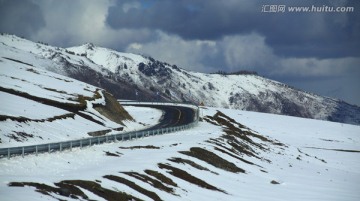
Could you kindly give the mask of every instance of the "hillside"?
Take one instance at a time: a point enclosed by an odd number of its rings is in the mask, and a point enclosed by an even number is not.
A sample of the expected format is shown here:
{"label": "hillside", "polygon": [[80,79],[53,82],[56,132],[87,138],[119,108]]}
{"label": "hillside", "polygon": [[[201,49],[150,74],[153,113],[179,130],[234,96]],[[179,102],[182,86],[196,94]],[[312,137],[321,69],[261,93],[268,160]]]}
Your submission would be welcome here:
{"label": "hillside", "polygon": [[[23,58],[22,61],[14,59],[11,54],[12,48],[4,50],[3,46],[0,61],[0,147],[16,146],[61,141],[112,133],[130,129],[134,129],[135,123],[129,114],[116,100],[111,94],[100,88],[54,73],[45,70],[37,65],[52,65],[47,59],[41,59],[37,56],[17,49],[16,56]],[[7,55],[3,55],[6,51]]]}
{"label": "hillside", "polygon": [[[191,72],[155,59],[129,53],[123,53],[89,44],[65,49],[33,42],[10,35],[2,35],[0,39],[0,49],[11,51],[11,56],[22,61],[26,62],[26,57],[15,54],[21,50],[36,55],[43,68],[58,73],[77,79],[108,90],[117,98],[126,99],[149,100],[182,101],[187,101],[208,106],[229,108],[294,116],[354,124],[360,124],[360,107],[335,99],[320,96],[299,90],[278,82],[256,75],[231,75],[209,74]],[[7,51],[2,51],[4,56],[8,55]]]}
{"label": "hillside", "polygon": [[[8,159],[0,159],[0,192],[3,201],[18,200],[26,200],[30,197],[37,200],[183,200],[292,200],[319,200],[336,201],[341,200],[354,201],[360,199],[358,184],[360,177],[359,155],[360,149],[359,126],[284,116],[219,108],[202,108],[202,121],[193,129],[174,133],[115,143],[108,143],[85,148],[48,154],[48,153]],[[143,113],[134,114],[135,119],[142,118]],[[147,115],[157,117],[156,113]]]}

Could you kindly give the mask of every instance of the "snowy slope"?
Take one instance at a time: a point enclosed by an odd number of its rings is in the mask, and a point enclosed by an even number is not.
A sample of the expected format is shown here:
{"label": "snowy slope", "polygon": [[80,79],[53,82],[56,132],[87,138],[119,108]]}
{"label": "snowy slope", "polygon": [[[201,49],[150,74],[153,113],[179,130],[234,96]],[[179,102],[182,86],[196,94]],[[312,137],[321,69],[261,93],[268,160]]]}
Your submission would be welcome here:
{"label": "snowy slope", "polygon": [[[127,99],[154,100],[189,101],[195,103],[202,103],[208,106],[230,108],[294,116],[355,124],[360,124],[360,107],[348,104],[342,101],[301,91],[281,83],[255,75],[231,75],[209,74],[190,72],[173,65],[158,61],[150,57],[145,57],[129,53],[123,53],[105,48],[95,46],[89,43],[81,46],[64,49],[36,43],[10,35],[2,35],[0,39],[0,48],[5,52],[17,52],[21,50],[35,54],[38,58],[37,62],[45,69],[71,77],[108,90],[118,98]],[[26,62],[27,58],[20,54],[11,54],[14,58]],[[137,96],[135,91],[139,92]]]}
{"label": "snowy slope", "polygon": [[[123,121],[115,121],[111,118],[101,113],[98,108],[106,107],[109,95],[103,89],[45,70],[49,66],[54,64],[51,60],[40,58],[36,55],[28,52],[3,46],[0,53],[0,147],[21,146],[35,144],[62,141],[89,137],[98,131],[103,132],[99,134],[119,133],[122,128],[124,131],[137,129],[149,126],[148,122],[134,122],[125,114],[117,114],[119,118],[123,118]],[[153,123],[158,121],[162,113],[158,111],[158,116],[149,121]]]}
{"label": "snowy slope", "polygon": [[[104,200],[119,199],[123,195],[125,200],[250,200],[359,200],[360,162],[360,127],[351,125],[276,115],[217,108],[204,108],[201,113],[204,120],[194,129],[171,134],[118,143],[103,144],[67,152],[56,153],[0,160],[0,194],[3,200],[26,200],[30,197],[34,200],[85,200],[89,199]],[[134,114],[134,119],[141,118],[141,114]],[[136,109],[132,107],[129,111]]]}

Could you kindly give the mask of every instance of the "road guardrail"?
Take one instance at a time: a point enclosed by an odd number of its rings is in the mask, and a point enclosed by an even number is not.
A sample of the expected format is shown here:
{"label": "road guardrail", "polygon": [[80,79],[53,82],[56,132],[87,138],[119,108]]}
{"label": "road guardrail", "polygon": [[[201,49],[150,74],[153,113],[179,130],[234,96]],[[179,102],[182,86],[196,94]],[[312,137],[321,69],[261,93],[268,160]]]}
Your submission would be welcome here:
{"label": "road guardrail", "polygon": [[[33,145],[14,147],[4,148],[0,148],[0,158],[5,158],[6,156],[9,160],[13,156],[20,155],[23,157],[28,154],[33,154],[37,155],[40,153],[50,153],[58,151],[72,150],[72,148],[81,147],[79,148],[105,143],[123,141],[164,134],[180,131],[192,128],[198,123],[199,119],[199,109],[196,105],[184,104],[176,103],[176,106],[189,107],[194,108],[194,117],[192,123],[187,124],[185,125],[155,129],[136,131],[125,132],[117,134],[106,135],[102,136],[91,137],[74,140],[43,144]],[[174,106],[174,103],[152,103],[155,105],[169,105]],[[138,104],[144,104],[148,105],[150,102],[131,102],[131,105]],[[121,104],[125,105],[129,105],[130,101],[128,104],[121,102]]]}

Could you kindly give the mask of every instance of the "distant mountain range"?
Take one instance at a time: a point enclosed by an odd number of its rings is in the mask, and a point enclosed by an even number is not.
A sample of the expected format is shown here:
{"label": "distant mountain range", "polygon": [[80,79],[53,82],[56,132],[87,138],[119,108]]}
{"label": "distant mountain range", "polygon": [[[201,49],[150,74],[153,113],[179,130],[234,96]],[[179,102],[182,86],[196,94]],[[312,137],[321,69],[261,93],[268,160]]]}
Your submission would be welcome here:
{"label": "distant mountain range", "polygon": [[[285,84],[250,73],[242,73],[229,75],[223,74],[208,74],[188,71],[167,63],[149,57],[128,53],[124,53],[109,49],[95,46],[89,43],[81,46],[66,48],[53,47],[43,43],[34,42],[12,35],[1,34],[0,39],[0,57],[12,59],[26,63],[94,85],[105,89],[113,94],[116,98],[149,101],[157,100],[162,101],[182,101],[191,102],[207,106],[229,108],[252,111],[278,114],[317,119],[360,125],[360,107],[340,100],[321,96],[296,89]],[[29,54],[36,56],[37,60],[29,59]]]}

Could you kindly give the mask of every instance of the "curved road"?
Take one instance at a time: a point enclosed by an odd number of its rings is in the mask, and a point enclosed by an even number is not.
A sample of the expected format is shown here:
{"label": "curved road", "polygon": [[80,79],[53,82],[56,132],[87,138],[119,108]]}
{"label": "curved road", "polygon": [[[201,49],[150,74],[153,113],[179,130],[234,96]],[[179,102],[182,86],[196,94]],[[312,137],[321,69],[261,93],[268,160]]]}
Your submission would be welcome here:
{"label": "curved road", "polygon": [[197,112],[193,109],[188,107],[181,106],[167,105],[159,105],[143,104],[139,105],[137,104],[131,105],[133,104],[127,104],[130,105],[140,107],[149,107],[157,109],[164,111],[164,113],[161,119],[160,120],[159,124],[153,126],[147,129],[143,130],[144,131],[152,130],[156,129],[173,127],[186,125],[191,123],[194,122],[195,117]]}
{"label": "curved road", "polygon": [[90,146],[94,144],[99,144],[104,143],[109,141],[124,140],[128,139],[137,138],[143,136],[147,133],[147,134],[152,133],[153,135],[161,133],[174,131],[180,129],[180,127],[184,128],[197,120],[198,115],[196,110],[192,108],[184,106],[174,105],[164,105],[166,104],[157,105],[145,103],[146,104],[133,104],[128,102],[122,105],[128,105],[140,107],[149,107],[159,109],[165,111],[159,123],[151,127],[140,131],[123,133],[112,135],[106,136],[101,136],[83,139],[69,141],[35,145],[23,146],[7,148],[0,148],[0,158],[6,156],[10,159],[11,155],[24,155],[28,153],[32,153],[49,152],[67,149],[70,149],[76,147]]}

